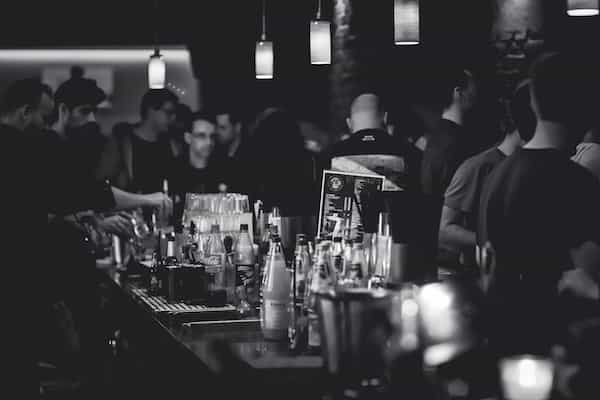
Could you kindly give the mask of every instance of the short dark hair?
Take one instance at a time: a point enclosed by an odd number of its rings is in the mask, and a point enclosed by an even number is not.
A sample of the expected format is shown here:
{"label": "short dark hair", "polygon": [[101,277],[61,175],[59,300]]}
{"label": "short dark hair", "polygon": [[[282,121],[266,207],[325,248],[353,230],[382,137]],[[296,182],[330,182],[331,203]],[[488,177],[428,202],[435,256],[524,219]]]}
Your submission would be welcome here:
{"label": "short dark hair", "polygon": [[581,54],[568,53],[545,53],[534,62],[530,71],[532,94],[535,101],[537,115],[539,119],[576,127],[589,128],[591,124],[598,97],[598,77],[592,60],[584,59]]}
{"label": "short dark hair", "polygon": [[75,76],[60,85],[55,94],[55,100],[57,104],[64,103],[68,108],[72,109],[75,107],[86,104],[90,104],[95,106],[103,102],[107,97],[104,91],[98,87],[96,81],[92,79],[83,78]]}
{"label": "short dark hair", "polygon": [[49,86],[42,83],[37,79],[33,78],[28,78],[26,79],[18,80],[11,84],[5,91],[0,102],[0,113],[4,115],[15,111],[24,106],[28,106],[32,108],[36,108],[40,105],[41,98],[44,93],[51,97],[53,95],[52,90]]}
{"label": "short dark hair", "polygon": [[241,114],[236,108],[232,106],[227,106],[229,107],[221,107],[216,109],[214,114],[215,116],[222,115],[228,115],[229,119],[232,124],[236,124],[242,122],[243,120]]}
{"label": "short dark hair", "polygon": [[440,86],[440,104],[443,108],[447,108],[452,104],[453,100],[454,89],[457,88],[466,89],[469,83],[473,78],[472,73],[467,69],[456,67],[451,67],[442,72]]}
{"label": "short dark hair", "polygon": [[531,106],[531,98],[530,91],[531,81],[528,79],[519,83],[519,84],[513,93],[509,107],[511,121],[514,127],[518,132],[520,136],[524,141],[528,141],[533,137],[537,123],[535,115]]}
{"label": "short dark hair", "polygon": [[179,101],[178,97],[174,93],[168,89],[149,89],[143,96],[141,101],[140,110],[140,115],[143,120],[147,115],[148,110],[151,108],[156,110],[161,108],[165,103],[169,102],[178,103]]}
{"label": "short dark hair", "polygon": [[183,103],[178,103],[176,107],[176,119],[181,126],[183,127],[185,131],[191,131],[193,122],[193,113],[190,107]]}
{"label": "short dark hair", "polygon": [[204,111],[197,111],[192,114],[191,123],[192,121],[192,127],[194,122],[202,120],[205,121],[212,123],[213,125],[217,123],[216,122],[214,114]]}

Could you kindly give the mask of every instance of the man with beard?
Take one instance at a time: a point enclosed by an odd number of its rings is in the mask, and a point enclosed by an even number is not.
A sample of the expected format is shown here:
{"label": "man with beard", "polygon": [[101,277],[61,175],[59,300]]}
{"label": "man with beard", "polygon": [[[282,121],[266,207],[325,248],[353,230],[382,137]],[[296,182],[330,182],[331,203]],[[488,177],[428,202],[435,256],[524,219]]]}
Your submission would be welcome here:
{"label": "man with beard", "polygon": [[[107,139],[101,132],[95,116],[98,105],[106,99],[105,93],[99,88],[94,80],[75,75],[59,86],[55,94],[55,115],[56,121],[53,126],[53,132],[50,133],[60,146],[62,154],[60,158],[63,164],[63,168],[72,169],[79,174],[81,181],[94,181],[94,172],[101,155],[101,151]],[[124,236],[130,236],[131,230],[130,219],[122,215],[114,215],[103,218],[97,218],[96,222],[101,229],[109,233]]]}

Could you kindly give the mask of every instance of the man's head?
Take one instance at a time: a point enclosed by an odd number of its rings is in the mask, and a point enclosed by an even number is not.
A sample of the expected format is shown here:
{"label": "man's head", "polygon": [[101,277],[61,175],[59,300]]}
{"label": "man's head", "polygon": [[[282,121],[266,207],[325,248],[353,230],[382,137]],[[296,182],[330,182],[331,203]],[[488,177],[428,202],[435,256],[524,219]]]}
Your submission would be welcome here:
{"label": "man's head", "polygon": [[178,140],[183,140],[184,132],[191,132],[192,126],[193,113],[190,107],[183,103],[178,103],[176,107],[176,115],[171,127],[171,131],[174,138]]}
{"label": "man's head", "polygon": [[144,95],[141,102],[140,111],[142,121],[160,133],[166,133],[169,129],[175,119],[176,111],[176,107],[178,102],[178,98],[174,93],[167,89],[149,89]]}
{"label": "man's head", "polygon": [[198,112],[193,115],[192,120],[192,127],[191,131],[185,133],[185,141],[189,146],[190,156],[203,159],[207,159],[211,156],[215,146],[216,132],[215,123],[212,116],[204,113]]}
{"label": "man's head", "polygon": [[469,70],[450,68],[447,72],[443,74],[442,102],[442,106],[444,110],[455,107],[460,111],[465,113],[471,110],[475,105],[477,98],[477,86],[473,75]]}
{"label": "man's head", "polygon": [[221,110],[216,113],[216,121],[217,139],[220,145],[227,146],[239,139],[242,133],[242,122],[240,116],[236,112],[229,110]]}
{"label": "man's head", "polygon": [[531,84],[532,106],[538,121],[544,121],[556,123],[568,128],[573,141],[579,141],[586,130],[590,128],[598,102],[598,72],[591,61],[578,56],[561,53],[548,53],[538,58],[530,70]]}
{"label": "man's head", "polygon": [[0,106],[0,112],[3,122],[15,128],[23,131],[31,128],[38,129],[44,129],[48,127],[54,108],[54,101],[52,95],[52,90],[47,86],[35,79],[25,79],[17,81],[10,85],[3,95]]}
{"label": "man's head", "polygon": [[55,99],[59,124],[62,124],[64,128],[78,128],[90,122],[96,122],[95,114],[98,105],[106,99],[106,95],[103,90],[98,87],[95,80],[83,78],[76,76],[66,81],[60,85],[55,94]]}
{"label": "man's head", "polygon": [[355,98],[351,105],[350,112],[350,117],[346,120],[349,130],[353,133],[365,129],[381,129],[385,126],[387,119],[387,114],[383,109],[380,99],[376,94],[370,93],[362,94]]}
{"label": "man's head", "polygon": [[514,128],[518,133],[523,143],[528,142],[533,136],[537,123],[535,115],[531,107],[530,85],[531,81],[528,79],[521,82],[517,87],[510,102],[510,115]]}

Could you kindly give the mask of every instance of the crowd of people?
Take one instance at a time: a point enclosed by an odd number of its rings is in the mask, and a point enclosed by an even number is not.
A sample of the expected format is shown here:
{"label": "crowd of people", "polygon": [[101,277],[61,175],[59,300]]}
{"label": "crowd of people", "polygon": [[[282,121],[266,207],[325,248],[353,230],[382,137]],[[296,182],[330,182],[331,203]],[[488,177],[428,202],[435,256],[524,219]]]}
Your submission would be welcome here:
{"label": "crowd of people", "polygon": [[[552,307],[565,292],[593,302],[600,298],[600,139],[597,115],[597,73],[582,62],[564,54],[546,54],[534,63],[528,78],[515,87],[507,115],[508,124],[502,140],[490,149],[477,148],[478,139],[468,128],[469,116],[478,100],[477,80],[471,72],[460,69],[447,74],[443,112],[431,131],[416,140],[413,132],[403,132],[396,120],[391,122],[379,95],[365,92],[355,98],[348,113],[348,135],[319,155],[307,151],[300,126],[290,111],[276,107],[264,109],[251,124],[234,107],[194,112],[167,89],[151,89],[141,98],[139,123],[118,123],[111,133],[102,133],[96,118],[96,109],[107,97],[94,81],[76,73],[55,91],[34,79],[18,80],[3,93],[0,106],[0,130],[4,139],[2,166],[4,187],[10,188],[6,206],[9,231],[19,238],[8,255],[9,263],[22,263],[32,243],[21,239],[33,228],[43,233],[43,249],[49,268],[26,267],[38,276],[34,283],[38,301],[33,304],[35,316],[55,315],[58,310],[68,310],[86,334],[80,336],[93,342],[95,322],[90,321],[89,310],[96,306],[87,294],[94,287],[80,265],[94,264],[82,223],[85,219],[109,234],[132,235],[131,217],[119,210],[159,208],[180,220],[186,193],[240,192],[263,201],[267,208],[278,206],[284,216],[315,215],[322,169],[342,169],[357,164],[385,175],[390,187],[395,239],[409,243],[422,256],[411,278],[420,279],[435,277],[440,270],[481,280],[492,307],[497,331],[504,335],[506,326],[518,322],[532,328],[529,345],[559,318]],[[169,197],[163,192],[167,180]]]}

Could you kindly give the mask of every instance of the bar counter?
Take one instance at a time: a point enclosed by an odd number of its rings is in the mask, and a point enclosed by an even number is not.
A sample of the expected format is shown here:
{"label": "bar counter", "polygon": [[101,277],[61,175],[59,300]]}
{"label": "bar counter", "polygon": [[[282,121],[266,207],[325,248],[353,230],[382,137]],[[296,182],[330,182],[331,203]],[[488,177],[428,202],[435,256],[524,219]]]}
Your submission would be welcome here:
{"label": "bar counter", "polygon": [[119,389],[137,398],[150,398],[195,393],[218,393],[220,398],[232,398],[241,395],[250,397],[320,399],[326,387],[326,379],[321,356],[294,354],[289,350],[287,341],[281,342],[268,341],[263,338],[258,317],[239,319],[233,306],[220,307],[209,310],[202,306],[170,305],[159,298],[147,296],[144,281],[140,275],[117,269],[113,263],[98,261],[97,266],[102,287],[118,316],[118,332],[113,344],[117,366],[117,381]]}

